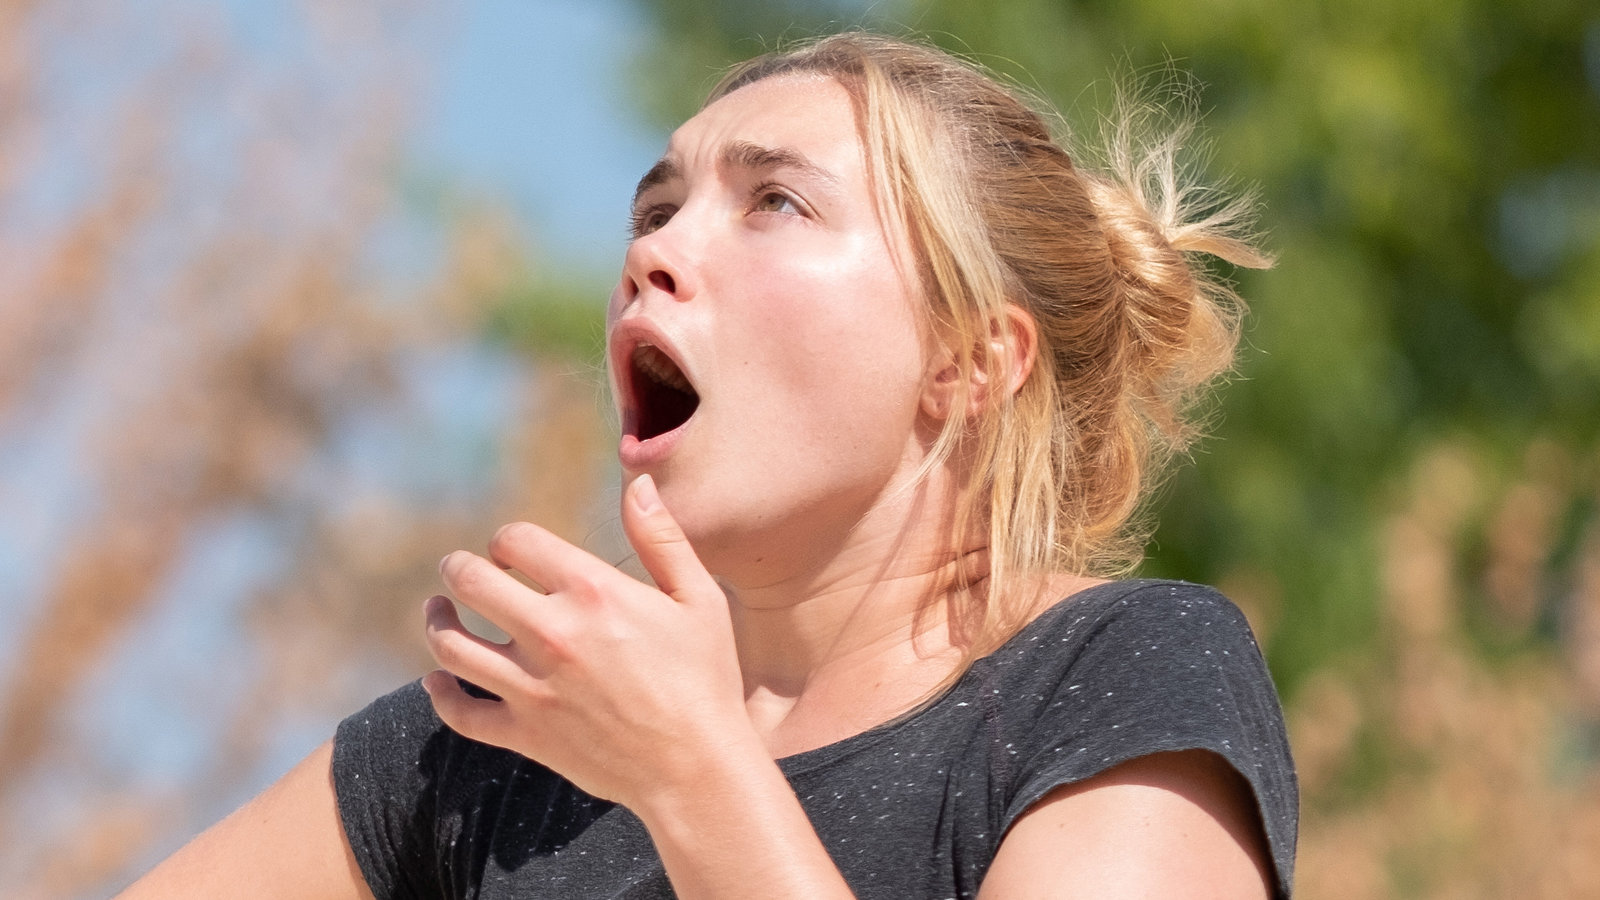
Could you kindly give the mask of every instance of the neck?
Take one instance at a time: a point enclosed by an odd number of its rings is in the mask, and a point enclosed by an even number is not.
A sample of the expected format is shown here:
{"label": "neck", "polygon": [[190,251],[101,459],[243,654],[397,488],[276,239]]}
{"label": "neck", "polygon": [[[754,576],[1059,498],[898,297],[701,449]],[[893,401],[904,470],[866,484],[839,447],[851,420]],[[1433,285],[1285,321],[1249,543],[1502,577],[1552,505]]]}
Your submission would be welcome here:
{"label": "neck", "polygon": [[913,646],[918,657],[941,654],[951,644],[945,622],[946,598],[952,586],[951,563],[889,574],[858,573],[804,585],[773,585],[751,590],[729,589],[734,628],[747,687],[798,696],[818,671],[893,647]]}
{"label": "neck", "polygon": [[[728,595],[745,689],[747,712],[775,758],[842,740],[890,720],[930,698],[967,659],[967,632],[951,627],[949,602],[973,572],[987,567],[987,553],[980,549],[959,556],[906,558],[880,572],[843,565],[826,570],[825,576],[741,589],[729,584]],[[1102,580],[1059,572],[1010,586],[1011,603],[1027,602],[1018,611],[1018,626],[1057,601],[1096,584]]]}
{"label": "neck", "polygon": [[742,582],[725,578],[750,717],[776,755],[785,755],[845,738],[896,716],[926,697],[959,663],[963,652],[953,644],[946,619],[948,600],[970,558],[934,551],[949,539],[939,523],[911,516],[899,518],[899,530],[873,529],[864,521],[835,552],[776,578]]}
{"label": "neck", "polygon": [[942,622],[943,599],[957,581],[950,550],[946,473],[941,472],[909,488],[888,488],[867,507],[795,515],[758,539],[763,546],[748,549],[728,568],[718,573],[732,605],[733,622],[747,682],[782,692],[802,688],[813,671],[882,643],[905,640]]}

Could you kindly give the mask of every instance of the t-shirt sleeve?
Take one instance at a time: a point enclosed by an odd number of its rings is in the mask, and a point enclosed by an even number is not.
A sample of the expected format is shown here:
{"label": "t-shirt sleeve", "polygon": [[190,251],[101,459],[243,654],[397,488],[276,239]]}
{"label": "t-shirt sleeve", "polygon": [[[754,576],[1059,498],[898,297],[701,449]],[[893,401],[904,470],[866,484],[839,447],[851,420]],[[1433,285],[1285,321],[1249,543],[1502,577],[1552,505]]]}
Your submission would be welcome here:
{"label": "t-shirt sleeve", "polygon": [[332,773],[338,806],[347,839],[370,889],[378,900],[439,896],[440,875],[434,824],[437,820],[433,807],[437,778],[438,744],[450,734],[433,711],[430,699],[416,681],[374,702],[343,721],[335,732]]}
{"label": "t-shirt sleeve", "polygon": [[1086,779],[1128,760],[1159,752],[1202,749],[1219,755],[1243,776],[1253,791],[1277,871],[1279,896],[1289,896],[1298,822],[1298,792],[1281,710],[1273,683],[1245,618],[1229,600],[1210,588],[1175,582],[1144,582],[1118,595],[1055,639],[1060,666],[1035,669],[1036,713],[1016,736],[1018,746],[1011,794],[1002,819],[1005,829],[1054,788]]}

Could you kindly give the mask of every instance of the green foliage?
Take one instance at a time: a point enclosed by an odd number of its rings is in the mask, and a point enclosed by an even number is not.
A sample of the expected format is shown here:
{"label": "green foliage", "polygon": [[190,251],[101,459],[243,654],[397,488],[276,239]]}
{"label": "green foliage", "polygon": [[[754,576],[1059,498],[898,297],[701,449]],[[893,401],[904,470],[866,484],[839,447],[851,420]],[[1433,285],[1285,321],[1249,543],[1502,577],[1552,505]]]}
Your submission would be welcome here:
{"label": "green foliage", "polygon": [[604,366],[605,325],[604,290],[582,279],[536,278],[529,276],[515,281],[503,289],[493,300],[487,326],[489,335],[531,352],[534,357],[547,360],[565,360],[599,368]]}
{"label": "green foliage", "polygon": [[1216,174],[1259,185],[1266,204],[1263,223],[1281,265],[1266,273],[1239,273],[1240,290],[1253,307],[1238,379],[1225,391],[1223,414],[1199,465],[1180,472],[1167,494],[1147,572],[1211,581],[1249,575],[1284,606],[1268,648],[1275,670],[1289,693],[1308,670],[1372,644],[1377,632],[1378,546],[1394,486],[1426,447],[1460,434],[1510,466],[1533,434],[1582,451],[1600,437],[1600,15],[1580,0],[1426,0],[1417,3],[1232,0],[1202,4],[1172,0],[1011,0],[1001,3],[936,0],[871,5],[854,20],[842,17],[838,5],[657,0],[662,49],[652,57],[646,103],[676,119],[687,114],[718,68],[780,39],[835,24],[914,30],[1051,98],[1074,131],[1088,134],[1108,107],[1114,73],[1151,71],[1172,63],[1201,80]]}

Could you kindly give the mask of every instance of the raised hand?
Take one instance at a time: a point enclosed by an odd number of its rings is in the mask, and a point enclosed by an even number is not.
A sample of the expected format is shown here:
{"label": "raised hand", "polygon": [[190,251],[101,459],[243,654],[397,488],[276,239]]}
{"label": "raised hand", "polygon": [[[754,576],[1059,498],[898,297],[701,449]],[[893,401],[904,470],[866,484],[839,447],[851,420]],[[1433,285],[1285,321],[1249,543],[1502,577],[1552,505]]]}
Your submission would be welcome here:
{"label": "raised hand", "polygon": [[[456,600],[478,612],[510,636],[503,645],[468,633],[447,597],[435,596],[426,603],[427,642],[441,669],[423,679],[441,720],[465,737],[517,751],[553,769],[589,793],[633,806],[652,792],[691,784],[706,756],[755,735],[743,707],[743,691],[726,599],[663,504],[649,475],[638,476],[626,489],[620,511],[625,533],[657,587],[649,586],[533,524],[504,525],[491,540],[488,559],[465,551],[452,552],[441,563],[442,578]],[[473,698],[456,682],[458,677],[490,691],[501,700]],[[546,592],[527,587],[507,570],[519,572]]]}

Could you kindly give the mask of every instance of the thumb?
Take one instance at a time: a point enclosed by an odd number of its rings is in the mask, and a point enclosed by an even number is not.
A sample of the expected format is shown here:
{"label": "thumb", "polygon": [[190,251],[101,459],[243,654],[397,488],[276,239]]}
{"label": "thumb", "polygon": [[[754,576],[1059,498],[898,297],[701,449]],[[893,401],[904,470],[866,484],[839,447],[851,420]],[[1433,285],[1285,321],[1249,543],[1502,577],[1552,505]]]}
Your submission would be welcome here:
{"label": "thumb", "polygon": [[659,589],[681,602],[690,601],[708,593],[720,597],[722,592],[700,561],[681,528],[662,503],[651,475],[645,474],[637,477],[626,489],[621,515],[625,534],[645,569],[649,572]]}

